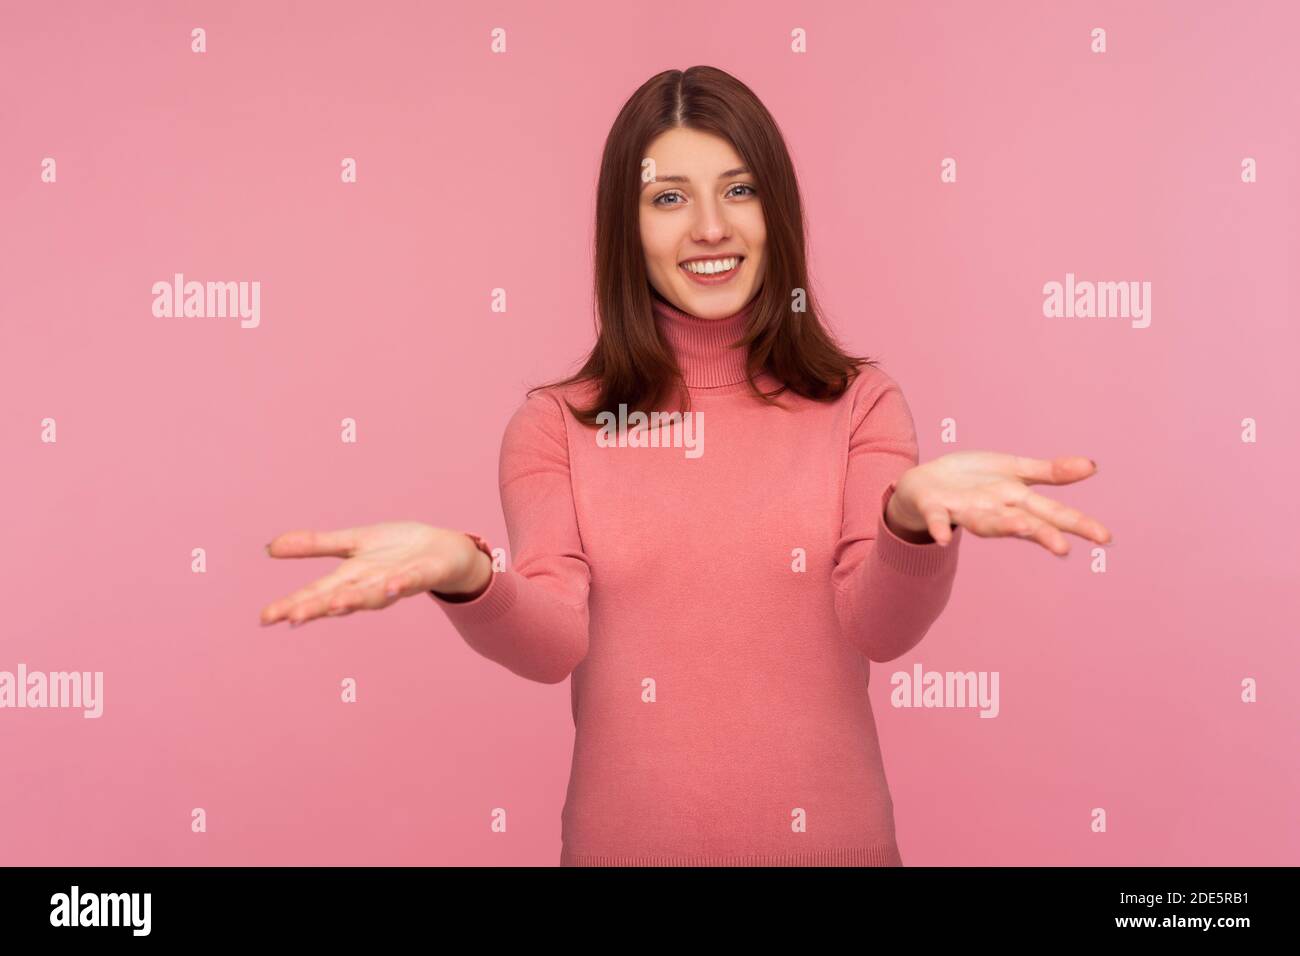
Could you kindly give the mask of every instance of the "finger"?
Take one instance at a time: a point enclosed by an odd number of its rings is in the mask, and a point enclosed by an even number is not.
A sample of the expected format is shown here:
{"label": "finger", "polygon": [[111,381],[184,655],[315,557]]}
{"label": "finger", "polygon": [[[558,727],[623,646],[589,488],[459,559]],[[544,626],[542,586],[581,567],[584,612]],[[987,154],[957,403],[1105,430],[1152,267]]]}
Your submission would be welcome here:
{"label": "finger", "polygon": [[412,595],[422,590],[420,568],[408,566],[394,573],[390,572],[376,582],[377,592],[384,597],[395,601]]}
{"label": "finger", "polygon": [[[286,615],[292,627],[296,627],[315,619],[340,613],[346,608],[346,596],[355,592],[355,586],[350,584],[340,585],[332,590],[309,597],[296,604]],[[338,611],[333,610],[337,607]]]}
{"label": "finger", "polygon": [[271,557],[286,558],[294,558],[324,556],[351,557],[357,546],[357,528],[329,531],[299,530],[287,532],[276,537],[267,545],[267,552]]}
{"label": "finger", "polygon": [[321,616],[323,612],[321,603],[308,601],[298,605],[285,616],[291,628],[297,628]]}
{"label": "finger", "polygon": [[1100,522],[1087,516],[1073,508],[1029,490],[1018,503],[1020,507],[1066,531],[1101,544],[1108,544],[1111,539],[1111,533]]}
{"label": "finger", "polygon": [[420,585],[420,579],[415,569],[407,569],[387,579],[384,585],[384,592],[387,596],[398,599],[407,597],[423,589]]}
{"label": "finger", "polygon": [[347,614],[360,609],[376,610],[384,608],[423,589],[421,569],[414,566],[408,566],[395,571],[388,569],[359,580],[342,589],[340,593],[332,597],[328,604],[327,613],[334,615]]}
{"label": "finger", "polygon": [[959,523],[978,536],[991,538],[1010,536],[1033,540],[1057,554],[1052,545],[1052,534],[1056,536],[1062,557],[1069,552],[1068,543],[1060,532],[1033,515],[1012,505],[993,505],[986,504],[960,510],[956,515]]}
{"label": "finger", "polygon": [[295,611],[300,610],[314,597],[324,592],[346,583],[340,575],[332,574],[325,578],[273,602],[264,609],[261,622],[268,625],[290,618]]}
{"label": "finger", "polygon": [[336,589],[350,584],[358,573],[357,569],[344,564],[329,574],[279,600],[273,602],[263,610],[263,624],[270,624],[290,616],[293,611],[301,609],[306,603],[322,596],[327,596]]}
{"label": "finger", "polygon": [[945,547],[951,542],[953,534],[951,515],[944,507],[935,505],[922,511],[930,537],[938,544]]}
{"label": "finger", "polygon": [[420,577],[418,568],[408,567],[396,572],[389,570],[362,576],[358,570],[345,564],[338,571],[271,606],[268,614],[264,612],[264,623],[272,623],[279,619],[287,619],[292,628],[321,616],[341,616],[360,609],[378,609],[386,607],[414,592],[419,585]]}
{"label": "finger", "polygon": [[981,500],[973,505],[967,505],[951,513],[952,521],[967,529],[972,533],[981,537],[997,537],[1002,535],[1001,518],[1011,508]]}
{"label": "finger", "polygon": [[349,586],[339,590],[329,597],[324,613],[330,616],[344,616],[350,614],[364,606],[363,593],[354,586]]}
{"label": "finger", "polygon": [[387,607],[404,597],[414,582],[414,575],[404,572],[387,572],[355,583],[342,588],[328,599],[326,611],[331,616],[345,615],[361,609],[375,610]]}
{"label": "finger", "polygon": [[1040,459],[1016,456],[1014,460],[1013,469],[1017,477],[1030,484],[1040,483],[1057,485],[1068,484],[1090,476],[1096,471],[1096,464],[1084,456],[1064,456],[1048,459]]}
{"label": "finger", "polygon": [[1013,508],[1010,513],[1000,519],[1004,534],[1034,541],[1054,554],[1064,557],[1069,553],[1069,544],[1062,532],[1049,522],[1037,517],[1031,513]]}

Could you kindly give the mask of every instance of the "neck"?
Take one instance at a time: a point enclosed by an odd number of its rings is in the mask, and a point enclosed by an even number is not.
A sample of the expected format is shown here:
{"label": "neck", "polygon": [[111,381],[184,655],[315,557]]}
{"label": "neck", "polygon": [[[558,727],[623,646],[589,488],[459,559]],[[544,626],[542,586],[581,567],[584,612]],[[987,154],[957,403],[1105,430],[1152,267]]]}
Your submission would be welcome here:
{"label": "neck", "polygon": [[747,379],[747,348],[731,346],[743,334],[754,303],[752,299],[736,313],[717,319],[705,319],[679,309],[652,293],[655,322],[663,340],[672,350],[688,388],[712,388],[733,385]]}

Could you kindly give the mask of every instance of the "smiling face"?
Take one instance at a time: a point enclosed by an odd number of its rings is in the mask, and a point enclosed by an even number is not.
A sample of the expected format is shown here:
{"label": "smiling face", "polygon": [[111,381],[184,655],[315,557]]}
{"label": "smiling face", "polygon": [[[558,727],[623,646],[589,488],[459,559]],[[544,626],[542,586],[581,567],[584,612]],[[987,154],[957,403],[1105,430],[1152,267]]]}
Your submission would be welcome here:
{"label": "smiling face", "polygon": [[724,318],[742,309],[759,290],[765,265],[765,223],[756,180],[729,142],[713,134],[677,127],[661,134],[650,143],[646,155],[654,160],[655,180],[642,185],[639,201],[640,234],[650,282],[660,295],[678,308],[702,318]]}

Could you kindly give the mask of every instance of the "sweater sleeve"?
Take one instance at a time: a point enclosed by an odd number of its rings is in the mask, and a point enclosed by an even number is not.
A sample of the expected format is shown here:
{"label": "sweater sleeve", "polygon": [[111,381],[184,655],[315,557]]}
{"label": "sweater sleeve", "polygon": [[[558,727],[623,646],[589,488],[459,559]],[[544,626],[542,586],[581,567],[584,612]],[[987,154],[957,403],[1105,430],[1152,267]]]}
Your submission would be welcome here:
{"label": "sweater sleeve", "polygon": [[957,526],[948,545],[909,543],[888,529],[884,511],[901,475],[919,462],[914,421],[901,390],[889,376],[877,371],[875,380],[864,392],[852,423],[844,488],[842,532],[834,551],[832,576],[837,614],[843,635],[872,661],[887,662],[916,647],[946,606],[954,580],[963,528]]}
{"label": "sweater sleeve", "polygon": [[563,682],[586,655],[588,646],[588,595],[591,571],[580,540],[570,479],[567,435],[559,399],[551,393],[542,392],[531,395],[511,418],[505,430],[500,451],[499,482],[503,512],[512,556],[512,567],[493,573],[484,591],[467,601],[448,600],[431,591],[430,596],[473,650],[524,678],[545,683]]}

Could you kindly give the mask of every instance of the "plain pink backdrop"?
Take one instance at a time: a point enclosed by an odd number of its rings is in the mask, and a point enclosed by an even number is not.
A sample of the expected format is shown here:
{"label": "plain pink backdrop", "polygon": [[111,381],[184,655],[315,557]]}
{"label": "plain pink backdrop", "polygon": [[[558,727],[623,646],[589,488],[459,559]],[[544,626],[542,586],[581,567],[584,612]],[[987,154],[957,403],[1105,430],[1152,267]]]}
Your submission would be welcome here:
{"label": "plain pink backdrop", "polygon": [[[338,560],[272,561],[262,545],[278,532],[408,518],[480,532],[505,545],[495,477],[501,430],[528,386],[570,371],[592,341],[591,234],[599,150],[621,103],[653,73],[707,62],[748,82],[779,121],[795,160],[809,217],[810,262],[828,322],[850,350],[880,358],[911,403],[925,459],[962,449],[1091,456],[1097,477],[1050,494],[1102,519],[1116,536],[1097,575],[1079,538],[1064,562],[1029,542],[967,538],[950,606],[915,652],[872,669],[872,692],[906,864],[1295,864],[1300,858],[1297,674],[1297,264],[1300,260],[1300,71],[1293,51],[1300,20],[1292,3],[617,4],[7,3],[0,21],[0,284],[5,607],[0,669],[104,671],[104,717],[63,710],[0,710],[0,864],[555,864],[573,734],[568,686],[532,684],[473,654],[427,598],[292,630],[257,626],[260,607],[330,570]],[[1000,672],[1001,715],[889,707],[890,673],[925,669]],[[1042,285],[1065,277],[1152,282],[1152,323],[1044,318]],[[262,282],[261,322],[152,316],[153,282],[187,279]],[[342,158],[357,158],[359,182],[340,183]],[[341,419],[357,419],[359,442],[340,443]],[[1089,52],[1092,27],[1107,29],[1108,52]],[[945,156],[957,158],[958,182],[938,181]],[[359,682],[358,703],[339,703],[345,677]],[[1107,809],[1107,833],[1090,832],[1091,808]],[[208,52],[189,52],[194,26],[207,29]],[[507,54],[489,52],[494,27],[507,30]],[[1245,156],[1258,160],[1258,183],[1240,182]],[[57,420],[57,445],[39,441],[44,418]],[[1259,682],[1258,703],[1239,700],[1245,677]],[[508,312],[490,311],[492,289],[507,289]],[[57,184],[39,181],[44,158],[57,160]],[[190,572],[194,547],[207,549],[207,573]],[[794,28],[807,30],[808,53],[790,52]],[[1258,421],[1258,443],[1240,441],[1245,417]],[[495,807],[508,810],[508,832],[489,829]],[[207,811],[207,833],[190,832],[194,807]],[[957,420],[958,443],[939,440],[946,417]]]}

